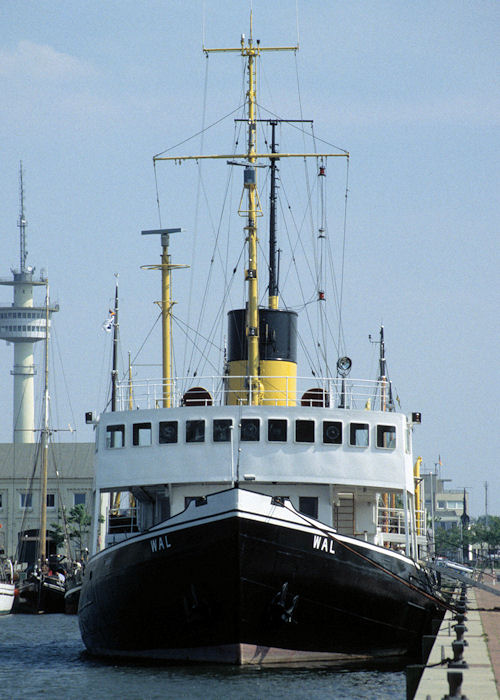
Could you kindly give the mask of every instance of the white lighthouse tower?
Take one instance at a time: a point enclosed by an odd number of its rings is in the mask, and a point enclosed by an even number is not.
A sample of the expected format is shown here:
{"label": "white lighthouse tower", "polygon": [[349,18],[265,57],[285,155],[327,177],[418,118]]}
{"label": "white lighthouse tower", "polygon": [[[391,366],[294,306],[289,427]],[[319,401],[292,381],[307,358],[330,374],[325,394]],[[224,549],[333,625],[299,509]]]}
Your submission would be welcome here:
{"label": "white lighthouse tower", "polygon": [[14,288],[13,302],[12,306],[0,306],[0,338],[14,344],[14,366],[11,373],[14,377],[13,408],[13,442],[18,443],[35,443],[34,377],[36,372],[34,364],[34,344],[38,341],[43,340],[50,328],[50,318],[52,313],[59,310],[58,305],[50,307],[34,305],[33,296],[34,287],[48,285],[48,279],[41,274],[38,280],[33,279],[35,268],[26,265],[27,254],[26,245],[26,221],[24,209],[23,170],[21,161],[20,168],[20,213],[18,225],[20,232],[20,270],[12,269],[13,279],[0,279],[0,285],[10,286]]}

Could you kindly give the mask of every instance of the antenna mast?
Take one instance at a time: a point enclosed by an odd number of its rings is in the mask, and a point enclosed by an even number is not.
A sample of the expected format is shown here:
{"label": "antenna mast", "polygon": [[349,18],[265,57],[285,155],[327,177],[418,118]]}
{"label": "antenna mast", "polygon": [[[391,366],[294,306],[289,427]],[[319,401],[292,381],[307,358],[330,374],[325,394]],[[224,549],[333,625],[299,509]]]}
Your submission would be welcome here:
{"label": "antenna mast", "polygon": [[20,161],[20,172],[19,176],[20,186],[19,184],[20,192],[20,212],[18,226],[20,230],[20,272],[23,273],[26,271],[26,260],[27,256],[26,245],[26,230],[27,222],[25,217],[24,204],[23,170],[22,161]]}

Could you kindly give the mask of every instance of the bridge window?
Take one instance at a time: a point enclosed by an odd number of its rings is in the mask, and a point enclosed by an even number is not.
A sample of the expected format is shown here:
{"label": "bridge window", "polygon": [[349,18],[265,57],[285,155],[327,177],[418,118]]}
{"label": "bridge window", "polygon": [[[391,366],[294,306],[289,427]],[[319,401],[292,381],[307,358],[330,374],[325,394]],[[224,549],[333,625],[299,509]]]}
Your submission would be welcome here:
{"label": "bridge window", "polygon": [[268,440],[270,441],[287,442],[287,419],[268,419]]}
{"label": "bridge window", "polygon": [[379,448],[394,449],[396,446],[396,430],[395,426],[377,425],[377,447]]}
{"label": "bridge window", "polygon": [[160,421],[159,424],[159,444],[177,443],[178,439],[178,421]]}
{"label": "bridge window", "polygon": [[141,423],[133,424],[133,446],[146,446],[151,445],[152,441],[152,431],[150,422]]}
{"label": "bridge window", "polygon": [[205,420],[186,420],[186,443],[205,442]]}
{"label": "bridge window", "polygon": [[342,444],[342,423],[338,421],[323,421],[323,443],[328,444]]}
{"label": "bridge window", "polygon": [[318,497],[304,496],[299,496],[299,511],[305,515],[317,519],[318,517]]}
{"label": "bridge window", "polygon": [[242,441],[259,441],[260,437],[260,422],[258,418],[250,418],[246,419],[241,419],[241,429],[240,436]]}
{"label": "bridge window", "polygon": [[315,426],[314,421],[310,420],[304,420],[298,419],[295,423],[295,438],[296,442],[313,443],[315,438]]}
{"label": "bridge window", "polygon": [[365,447],[369,445],[369,425],[364,423],[350,423],[350,445],[352,446]]}
{"label": "bridge window", "polygon": [[213,442],[231,442],[231,429],[233,424],[232,419],[215,419],[213,422]]}
{"label": "bridge window", "polygon": [[122,423],[122,425],[106,425],[106,448],[119,448],[124,447],[125,443],[125,427]]}

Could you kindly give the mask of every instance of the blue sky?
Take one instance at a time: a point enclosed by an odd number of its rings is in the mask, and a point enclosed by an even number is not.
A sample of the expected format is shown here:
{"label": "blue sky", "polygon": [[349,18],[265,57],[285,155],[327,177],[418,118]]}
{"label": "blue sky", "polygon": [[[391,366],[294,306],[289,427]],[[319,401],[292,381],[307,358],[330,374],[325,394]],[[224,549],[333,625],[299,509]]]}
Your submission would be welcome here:
{"label": "blue sky", "polygon": [[[268,107],[288,116],[298,114],[297,75],[304,116],[314,118],[317,133],[351,153],[344,300],[346,351],[353,359],[356,376],[376,376],[376,352],[367,339],[384,322],[390,371],[405,411],[421,410],[424,422],[414,434],[414,448],[431,470],[441,454],[443,476],[470,490],[472,514],[484,513],[484,481],[488,481],[489,511],[500,514],[498,405],[500,392],[498,310],[500,305],[498,221],[500,5],[496,1],[342,2],[309,0],[296,2],[253,0],[254,34],[265,45],[296,44],[298,25],[300,52],[270,56],[263,60],[262,100]],[[122,351],[136,353],[154,322],[159,280],[139,265],[158,261],[156,241],[141,239],[140,230],[159,226],[152,156],[201,129],[206,63],[201,50],[204,32],[206,46],[238,45],[241,32],[248,33],[249,2],[119,1],[17,2],[0,5],[1,255],[0,277],[18,265],[19,161],[24,163],[29,264],[48,270],[53,296],[62,307],[55,320],[53,424],[76,427],[75,440],[93,440],[92,432],[83,422],[84,411],[103,407],[109,371],[109,337],[100,330],[113,296],[114,272],[120,273]],[[240,63],[232,55],[209,57],[207,124],[239,105]],[[162,169],[159,180],[165,225],[183,225],[197,192],[177,190]],[[2,342],[0,349],[2,423],[0,441],[11,441],[13,349]],[[205,255],[201,225],[196,240],[189,231],[178,249],[178,262],[191,262],[193,244]],[[143,361],[159,361],[158,330],[154,331]],[[3,287],[2,303],[11,303],[10,288]],[[178,294],[188,289],[186,277],[179,283]],[[213,147],[229,143],[216,135]]]}

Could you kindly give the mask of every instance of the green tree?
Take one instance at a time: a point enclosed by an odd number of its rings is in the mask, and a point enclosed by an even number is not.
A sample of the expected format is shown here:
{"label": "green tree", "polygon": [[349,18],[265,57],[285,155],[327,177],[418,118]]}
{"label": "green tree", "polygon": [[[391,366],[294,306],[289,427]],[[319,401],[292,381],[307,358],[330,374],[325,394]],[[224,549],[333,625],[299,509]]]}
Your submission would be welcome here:
{"label": "green tree", "polygon": [[67,521],[69,526],[69,536],[71,540],[75,542],[76,549],[80,556],[87,543],[87,539],[91,524],[91,517],[84,504],[79,504],[74,506],[70,509]]}
{"label": "green tree", "polygon": [[473,525],[472,529],[473,535],[473,543],[478,545],[485,546],[489,553],[495,553],[500,547],[500,516],[488,516],[488,518],[481,516]]}
{"label": "green tree", "polygon": [[457,527],[447,529],[439,526],[435,528],[435,544],[436,554],[439,556],[446,556],[452,558],[456,558],[456,553],[462,546],[462,535],[461,528]]}
{"label": "green tree", "polygon": [[54,523],[50,525],[50,529],[48,530],[48,534],[54,543],[56,548],[56,553],[59,548],[64,544],[65,540],[65,535],[63,527],[60,523]]}

